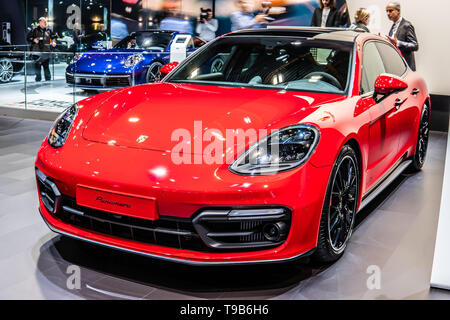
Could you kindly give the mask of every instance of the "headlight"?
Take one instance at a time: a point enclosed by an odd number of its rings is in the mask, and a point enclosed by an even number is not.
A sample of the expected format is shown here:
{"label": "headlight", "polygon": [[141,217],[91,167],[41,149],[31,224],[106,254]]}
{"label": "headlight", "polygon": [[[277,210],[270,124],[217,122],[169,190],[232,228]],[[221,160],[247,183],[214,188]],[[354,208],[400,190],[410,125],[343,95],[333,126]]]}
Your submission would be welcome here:
{"label": "headlight", "polygon": [[59,148],[63,146],[71,129],[73,123],[78,111],[78,105],[74,104],[61,114],[55,122],[53,127],[50,132],[48,136],[48,142],[51,146],[55,148]]}
{"label": "headlight", "polygon": [[139,63],[144,60],[144,58],[142,54],[134,54],[132,55],[131,55],[125,60],[124,65],[126,68],[130,68],[135,66]]}
{"label": "headlight", "polygon": [[245,175],[264,175],[273,174],[293,169],[301,165],[306,162],[314,151],[320,139],[320,132],[315,126],[303,124],[287,127],[279,130],[267,136],[251,147],[231,164],[229,168],[234,173]]}
{"label": "headlight", "polygon": [[83,55],[82,53],[76,53],[73,58],[72,61],[72,63],[75,63],[81,59]]}

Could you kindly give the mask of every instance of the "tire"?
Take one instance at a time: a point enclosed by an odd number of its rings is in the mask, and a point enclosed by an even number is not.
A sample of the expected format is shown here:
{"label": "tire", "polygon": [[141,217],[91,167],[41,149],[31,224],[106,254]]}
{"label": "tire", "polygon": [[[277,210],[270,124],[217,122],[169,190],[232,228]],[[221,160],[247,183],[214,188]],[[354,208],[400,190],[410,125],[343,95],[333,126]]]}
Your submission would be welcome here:
{"label": "tire", "polygon": [[360,189],[360,174],[358,158],[355,152],[349,145],[345,145],[341,151],[333,167],[328,184],[320,222],[318,241],[317,247],[312,258],[316,261],[322,263],[328,263],[338,260],[343,254],[349,240],[351,236],[354,224]]}
{"label": "tire", "polygon": [[156,82],[160,80],[160,70],[163,65],[162,63],[158,61],[154,61],[149,65],[147,73],[146,80],[147,83],[151,83]]}
{"label": "tire", "polygon": [[0,83],[6,83],[11,81],[14,75],[14,68],[12,63],[9,59],[5,58],[1,58],[3,59],[0,59]]}
{"label": "tire", "polygon": [[428,149],[429,135],[430,110],[429,106],[425,104],[422,113],[419,126],[418,135],[416,146],[415,154],[412,158],[412,162],[409,168],[408,172],[417,172],[422,169],[426,159],[427,149]]}

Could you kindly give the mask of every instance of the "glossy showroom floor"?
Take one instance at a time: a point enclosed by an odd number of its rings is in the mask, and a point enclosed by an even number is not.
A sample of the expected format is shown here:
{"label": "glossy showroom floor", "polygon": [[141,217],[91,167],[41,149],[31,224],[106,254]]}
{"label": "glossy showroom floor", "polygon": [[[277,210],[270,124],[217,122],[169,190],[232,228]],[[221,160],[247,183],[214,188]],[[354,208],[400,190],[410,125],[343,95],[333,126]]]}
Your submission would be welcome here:
{"label": "glossy showroom floor", "polygon": [[[378,198],[375,203],[360,214],[358,224],[344,257],[334,264],[325,266],[299,264],[217,268],[196,268],[160,262],[151,259],[92,246],[61,237],[49,231],[38,212],[33,162],[38,148],[49,128],[50,122],[26,120],[0,117],[0,299],[242,299],[441,299],[450,299],[450,292],[429,289],[429,284],[441,194],[447,134],[432,132],[427,162],[424,171],[419,174],[399,177],[393,186]],[[72,265],[79,266],[81,271],[81,288],[72,290],[67,287],[67,268]],[[381,287],[377,290],[369,290],[367,286],[367,268],[374,265],[381,269]]]}

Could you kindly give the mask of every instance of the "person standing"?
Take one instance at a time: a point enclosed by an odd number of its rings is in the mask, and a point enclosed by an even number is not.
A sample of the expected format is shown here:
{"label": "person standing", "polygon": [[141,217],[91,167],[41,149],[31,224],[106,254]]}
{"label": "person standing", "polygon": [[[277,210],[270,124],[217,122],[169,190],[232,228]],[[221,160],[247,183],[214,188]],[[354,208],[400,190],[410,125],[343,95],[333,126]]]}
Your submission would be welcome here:
{"label": "person standing", "polygon": [[316,8],[313,14],[311,22],[311,26],[320,27],[339,27],[340,25],[341,19],[338,11],[335,7],[335,0],[320,0],[319,7],[320,8]]}
{"label": "person standing", "polygon": [[232,13],[230,17],[231,21],[231,30],[234,31],[242,29],[251,28],[259,28],[263,24],[267,23],[266,15],[262,14],[257,14],[259,15],[254,16],[252,12],[252,7],[249,0],[238,0],[237,4],[240,10]]}
{"label": "person standing", "polygon": [[338,8],[338,23],[339,27],[346,28],[348,28],[351,24],[349,12],[348,7],[346,1],[343,2],[345,3],[341,5],[340,8],[339,7],[338,2],[336,2],[336,6]]}
{"label": "person standing", "polygon": [[412,24],[401,16],[401,7],[400,3],[396,2],[392,2],[387,5],[386,10],[387,15],[389,19],[393,22],[393,24],[389,32],[388,38],[393,45],[397,46],[410,67],[414,71],[416,71],[416,66],[414,52],[419,50],[419,46],[414,27]]}
{"label": "person standing", "polygon": [[204,11],[207,15],[206,17],[202,16],[201,17],[197,25],[196,30],[197,34],[199,34],[199,37],[208,42],[216,38],[216,32],[218,29],[218,23],[217,19],[213,18],[213,14],[212,10],[209,8]]}
{"label": "person standing", "polygon": [[361,8],[356,11],[354,18],[355,18],[355,22],[350,26],[350,29],[355,30],[361,30],[366,32],[370,32],[370,31],[367,26],[369,21],[370,15],[370,14],[365,8]]}
{"label": "person standing", "polygon": [[27,36],[27,40],[32,44],[31,49],[35,58],[35,72],[36,76],[35,78],[36,82],[41,81],[41,65],[44,70],[45,81],[51,81],[51,75],[49,67],[50,55],[50,47],[56,47],[55,37],[52,31],[47,28],[47,22],[46,18],[42,17],[39,20],[39,25],[34,29],[29,32]]}

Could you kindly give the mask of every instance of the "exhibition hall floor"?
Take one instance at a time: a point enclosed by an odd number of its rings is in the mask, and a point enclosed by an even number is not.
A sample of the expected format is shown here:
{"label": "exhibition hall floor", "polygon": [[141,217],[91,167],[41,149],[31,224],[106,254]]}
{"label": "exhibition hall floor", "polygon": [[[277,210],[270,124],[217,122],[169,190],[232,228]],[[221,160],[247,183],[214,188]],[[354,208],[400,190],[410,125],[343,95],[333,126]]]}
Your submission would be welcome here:
{"label": "exhibition hall floor", "polygon": [[[446,133],[432,132],[428,157],[423,171],[417,174],[400,176],[391,188],[380,195],[372,205],[361,212],[358,218],[358,224],[344,256],[332,265],[291,264],[237,267],[193,267],[157,261],[152,259],[93,246],[59,236],[48,229],[38,212],[38,202],[33,164],[37,150],[49,129],[51,122],[0,117],[0,299],[267,299],[450,299],[450,292],[438,290],[429,290],[429,286],[440,203],[447,137]],[[71,289],[67,286],[73,265],[81,269],[81,289]],[[380,269],[380,288],[371,290],[366,285],[370,275],[367,270]]]}
{"label": "exhibition hall floor", "polygon": [[16,75],[11,82],[0,84],[0,107],[14,108],[32,110],[61,112],[74,103],[87,97],[95,93],[87,93],[80,89],[67,85],[65,75],[66,64],[61,63],[54,65],[51,69],[53,79],[50,81],[35,82],[35,75],[27,75],[25,84],[25,76],[21,74]]}

